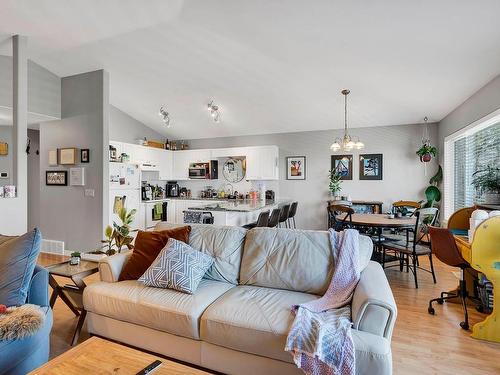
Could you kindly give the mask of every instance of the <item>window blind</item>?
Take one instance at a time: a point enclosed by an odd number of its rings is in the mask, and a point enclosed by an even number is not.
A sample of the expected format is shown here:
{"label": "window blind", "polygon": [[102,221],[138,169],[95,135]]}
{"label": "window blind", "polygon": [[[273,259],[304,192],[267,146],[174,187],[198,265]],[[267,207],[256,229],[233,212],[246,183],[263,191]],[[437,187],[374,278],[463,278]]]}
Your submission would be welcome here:
{"label": "window blind", "polygon": [[472,184],[472,176],[476,171],[484,169],[488,166],[496,167],[500,167],[500,121],[485,127],[483,126],[478,126],[469,130],[461,135],[446,142],[445,147],[445,215],[446,219],[455,211],[461,208],[471,206],[476,203],[480,203],[484,202],[484,198],[478,194]]}

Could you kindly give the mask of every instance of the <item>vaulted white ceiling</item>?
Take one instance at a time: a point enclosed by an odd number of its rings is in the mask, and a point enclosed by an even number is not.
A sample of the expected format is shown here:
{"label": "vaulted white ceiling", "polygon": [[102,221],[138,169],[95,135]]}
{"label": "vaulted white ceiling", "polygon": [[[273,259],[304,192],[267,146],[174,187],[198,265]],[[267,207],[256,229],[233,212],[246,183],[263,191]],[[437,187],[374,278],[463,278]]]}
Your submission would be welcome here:
{"label": "vaulted white ceiling", "polygon": [[[394,0],[376,1],[212,0],[208,1],[124,0],[0,0],[0,33],[21,34],[29,36],[29,54],[31,59],[62,77],[101,68],[110,72],[110,103],[171,138],[197,138],[340,128],[343,122],[342,88],[351,88],[349,124],[354,127],[420,123],[425,115],[437,122],[500,72],[500,29],[498,21],[500,0]],[[210,118],[205,105],[212,97],[221,108],[222,122],[216,125]],[[162,104],[171,114],[172,129],[165,129],[157,113]]]}

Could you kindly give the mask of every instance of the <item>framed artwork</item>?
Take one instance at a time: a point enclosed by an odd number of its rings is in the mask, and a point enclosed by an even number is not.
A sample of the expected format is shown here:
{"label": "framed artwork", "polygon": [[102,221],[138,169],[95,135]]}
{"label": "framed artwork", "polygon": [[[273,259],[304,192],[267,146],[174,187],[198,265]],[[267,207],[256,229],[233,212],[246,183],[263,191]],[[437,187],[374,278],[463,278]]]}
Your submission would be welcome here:
{"label": "framed artwork", "polygon": [[292,156],[286,158],[287,172],[287,177],[286,175],[287,180],[306,180],[306,156]]}
{"label": "framed artwork", "polygon": [[353,180],[353,155],[331,155],[331,170],[336,170],[340,175],[342,180]]}
{"label": "framed artwork", "polygon": [[57,150],[49,150],[48,162],[49,166],[57,166],[58,164],[58,155]]}
{"label": "framed artwork", "polygon": [[361,154],[359,157],[359,180],[383,180],[383,154]]}
{"label": "framed artwork", "polygon": [[46,171],[46,185],[49,186],[67,186],[68,183],[67,178],[67,171]]}
{"label": "framed artwork", "polygon": [[81,163],[89,163],[90,161],[90,154],[89,149],[81,149],[80,152],[80,157]]}
{"label": "framed artwork", "polygon": [[61,148],[63,149],[59,149],[59,164],[64,165],[72,165],[76,164],[76,160],[77,150],[76,148]]}

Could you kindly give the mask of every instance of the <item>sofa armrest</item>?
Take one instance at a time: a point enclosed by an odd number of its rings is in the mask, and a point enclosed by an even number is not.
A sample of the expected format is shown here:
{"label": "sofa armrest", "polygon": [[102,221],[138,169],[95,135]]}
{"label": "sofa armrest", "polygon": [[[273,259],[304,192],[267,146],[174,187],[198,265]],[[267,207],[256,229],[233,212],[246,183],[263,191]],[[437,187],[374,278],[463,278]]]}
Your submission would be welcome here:
{"label": "sofa armrest", "polygon": [[382,268],[378,263],[371,261],[362,273],[360,280],[354,292],[352,302],[352,318],[355,329],[384,337],[390,340],[391,338],[397,314],[397,307],[390,287],[388,281]]}
{"label": "sofa armrest", "polygon": [[128,251],[120,253],[104,258],[99,261],[99,269],[100,277],[101,281],[113,283],[118,281],[119,276],[123,267],[128,260],[132,253],[132,251]]}
{"label": "sofa armrest", "polygon": [[47,269],[44,268],[38,265],[36,265],[32,276],[30,282],[29,288],[28,290],[26,303],[32,304],[40,306],[49,306],[48,285],[49,275]]}

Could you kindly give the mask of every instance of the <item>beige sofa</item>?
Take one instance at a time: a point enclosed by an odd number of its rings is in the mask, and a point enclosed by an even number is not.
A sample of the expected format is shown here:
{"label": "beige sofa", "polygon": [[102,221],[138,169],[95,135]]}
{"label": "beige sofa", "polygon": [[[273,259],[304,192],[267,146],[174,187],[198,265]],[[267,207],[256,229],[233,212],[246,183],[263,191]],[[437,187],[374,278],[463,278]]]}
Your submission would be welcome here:
{"label": "beige sofa", "polygon": [[[116,340],[130,345],[220,372],[231,374],[302,374],[293,363],[291,355],[283,350],[287,334],[293,319],[290,306],[319,298],[326,290],[330,281],[333,265],[328,232],[259,228],[248,231],[239,227],[223,227],[211,225],[194,225],[189,239],[191,246],[214,256],[216,260],[193,296],[172,290],[147,287],[136,281],[117,281],[121,269],[130,255],[126,253],[109,257],[99,264],[101,282],[92,283],[84,291],[84,306],[88,312],[87,322],[90,333]],[[352,300],[353,337],[355,345],[357,374],[392,374],[392,363],[390,341],[396,317],[396,306],[388,282],[379,264],[369,261],[372,250],[371,238],[360,236],[360,244],[362,275]]]}

